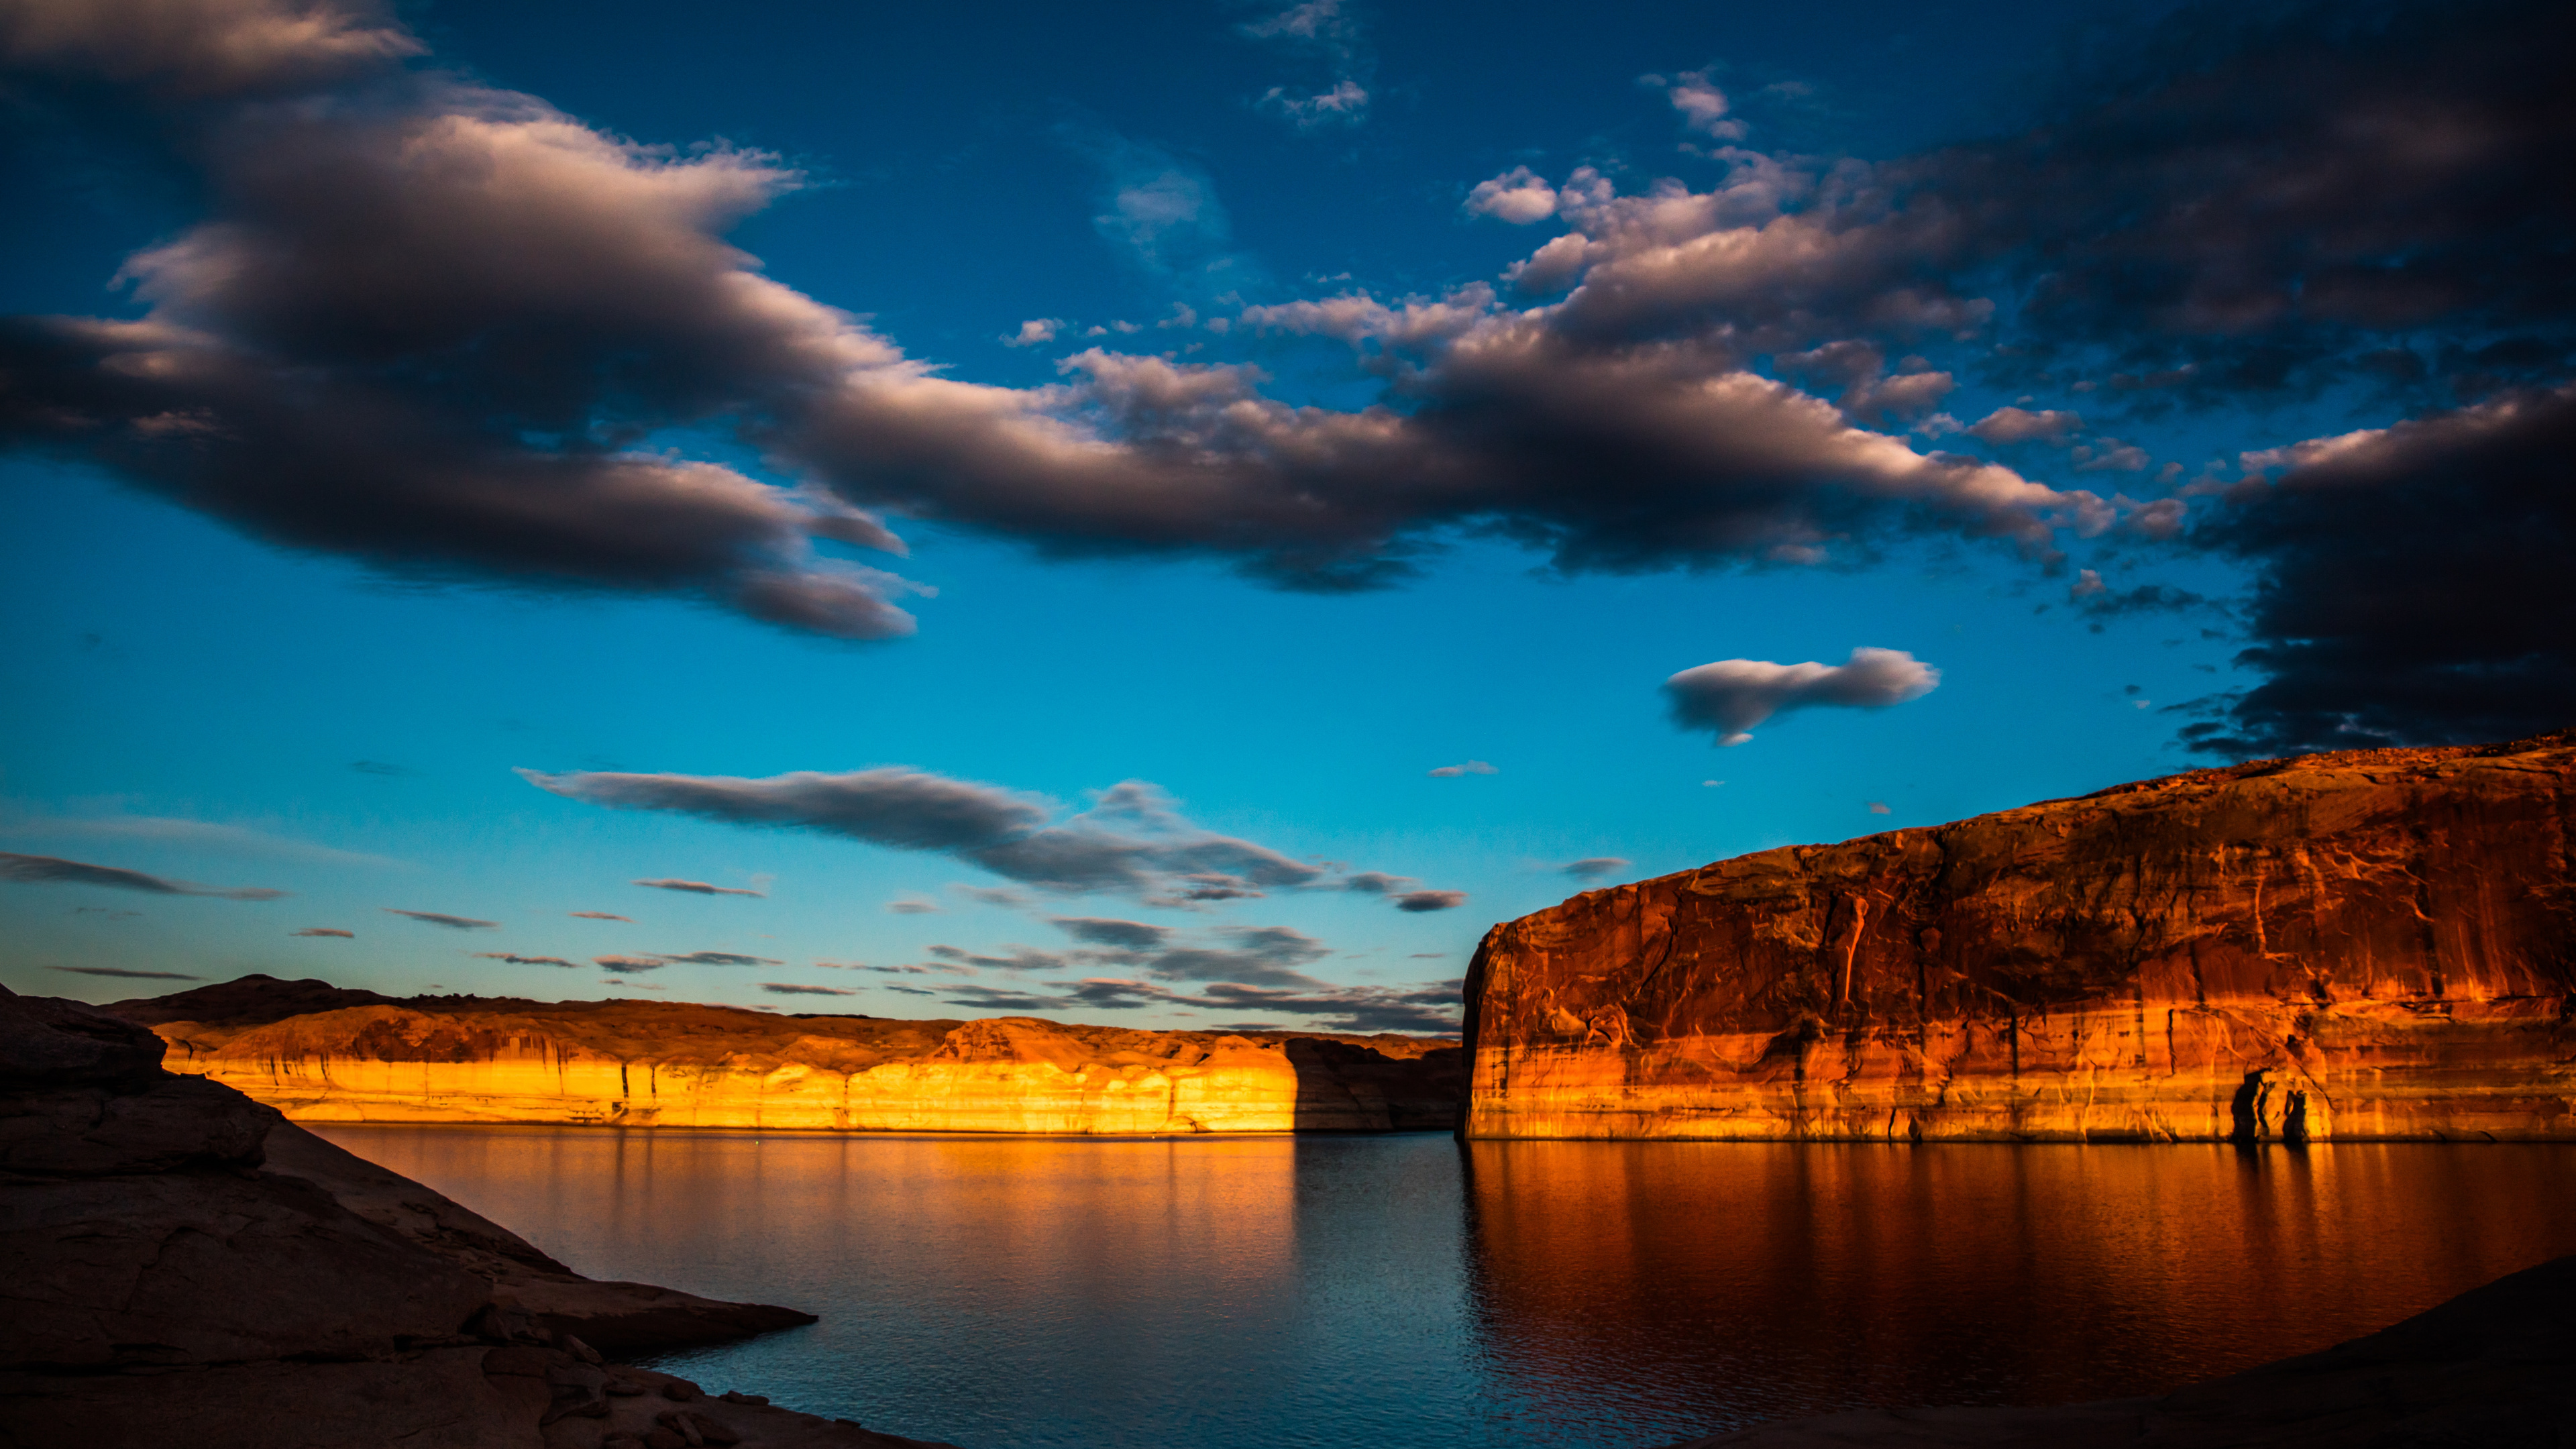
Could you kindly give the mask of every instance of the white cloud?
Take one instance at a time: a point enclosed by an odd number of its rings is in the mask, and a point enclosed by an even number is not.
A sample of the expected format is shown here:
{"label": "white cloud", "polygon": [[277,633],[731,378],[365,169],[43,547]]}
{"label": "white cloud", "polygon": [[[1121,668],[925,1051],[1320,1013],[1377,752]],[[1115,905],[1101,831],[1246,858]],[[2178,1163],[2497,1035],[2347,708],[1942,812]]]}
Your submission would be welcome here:
{"label": "white cloud", "polygon": [[1470,192],[1462,208],[1470,214],[1488,216],[1515,225],[1532,224],[1555,214],[1558,204],[1556,188],[1524,165],[1477,184]]}
{"label": "white cloud", "polygon": [[1038,318],[1023,321],[1016,333],[1006,336],[1002,340],[1005,346],[1020,348],[1040,346],[1056,340],[1065,324],[1061,318]]}
{"label": "white cloud", "polygon": [[1428,776],[1436,778],[1452,778],[1470,775],[1493,775],[1499,773],[1497,767],[1480,760],[1469,760],[1460,764],[1437,767],[1426,772]]}

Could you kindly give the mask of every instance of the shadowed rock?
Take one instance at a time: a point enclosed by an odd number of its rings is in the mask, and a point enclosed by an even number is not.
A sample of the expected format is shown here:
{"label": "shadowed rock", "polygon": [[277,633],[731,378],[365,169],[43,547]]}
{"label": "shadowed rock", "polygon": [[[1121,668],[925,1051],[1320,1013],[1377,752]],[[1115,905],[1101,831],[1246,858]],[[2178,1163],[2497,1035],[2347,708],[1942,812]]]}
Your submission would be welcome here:
{"label": "shadowed rock", "polygon": [[[341,1449],[353,1445],[592,1449],[620,1412],[610,1379],[653,1388],[667,1377],[602,1365],[590,1342],[625,1353],[713,1342],[815,1320],[790,1309],[718,1302],[646,1285],[593,1282],[569,1271],[512,1233],[429,1190],[331,1146],[225,1086],[160,1070],[161,1041],[147,1029],[77,1004],[0,991],[0,1343],[0,1446],[187,1444],[192,1449]],[[888,1449],[913,1443],[778,1408],[724,1406],[736,1443]],[[639,1437],[653,1428],[648,1415],[624,1414]]]}

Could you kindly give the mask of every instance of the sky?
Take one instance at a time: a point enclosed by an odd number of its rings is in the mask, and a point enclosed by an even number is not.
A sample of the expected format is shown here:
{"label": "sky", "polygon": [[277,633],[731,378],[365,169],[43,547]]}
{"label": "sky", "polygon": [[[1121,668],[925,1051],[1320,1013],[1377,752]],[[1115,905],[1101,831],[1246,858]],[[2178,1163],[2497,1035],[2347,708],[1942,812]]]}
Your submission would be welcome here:
{"label": "sky", "polygon": [[2576,723],[2575,505],[2559,462],[2576,436],[2576,109],[2557,71],[2576,19],[2547,5],[1701,4],[1589,15],[1497,4],[751,5],[0,0],[0,984],[101,1002],[262,971],[402,994],[665,999],[918,1018],[1018,1014],[1143,1027],[1454,1030],[1460,976],[1485,930],[1573,894],[1767,848],[1912,828],[2196,767],[2319,749],[2505,740]]}

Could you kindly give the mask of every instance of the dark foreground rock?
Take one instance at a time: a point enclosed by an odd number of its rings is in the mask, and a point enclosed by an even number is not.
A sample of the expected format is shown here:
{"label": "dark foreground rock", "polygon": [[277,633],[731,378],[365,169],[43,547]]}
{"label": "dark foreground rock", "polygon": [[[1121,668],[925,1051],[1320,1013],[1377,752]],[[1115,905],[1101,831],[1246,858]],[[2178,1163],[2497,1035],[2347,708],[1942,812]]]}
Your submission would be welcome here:
{"label": "dark foreground rock", "polygon": [[2566,1257],[2508,1276],[2374,1334],[2325,1350],[2151,1398],[2034,1408],[1966,1407],[1864,1410],[1766,1425],[1692,1441],[1675,1449],[2077,1449],[2236,1449],[2242,1446],[2295,1446],[2299,1449],[2563,1449],[2576,1439],[2576,1257]]}
{"label": "dark foreground rock", "polygon": [[896,1449],[916,1442],[748,1400],[703,1398],[682,1381],[605,1362],[603,1357],[714,1342],[815,1320],[791,1309],[714,1301],[653,1286],[589,1281],[462,1205],[323,1142],[226,1086],[161,1071],[162,1042],[149,1031],[74,1003],[0,991],[0,1446],[186,1446],[191,1449],[340,1449],[378,1445],[587,1449],[718,1444]]}

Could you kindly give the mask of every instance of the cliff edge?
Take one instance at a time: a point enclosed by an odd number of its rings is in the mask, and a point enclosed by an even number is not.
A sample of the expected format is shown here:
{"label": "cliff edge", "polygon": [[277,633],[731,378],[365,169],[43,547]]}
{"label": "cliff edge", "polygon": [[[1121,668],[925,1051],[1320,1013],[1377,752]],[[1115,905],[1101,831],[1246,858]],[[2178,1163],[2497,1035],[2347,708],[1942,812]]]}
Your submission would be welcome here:
{"label": "cliff edge", "polygon": [[2339,752],[2202,770],[1929,828],[1894,831],[1830,846],[1778,848],[1576,898],[1490,931],[1466,980],[1467,1137],[1985,1140],[2576,1139],[2576,881],[2568,846],[2576,815],[2576,730],[2500,746]]}
{"label": "cliff edge", "polygon": [[1461,1094],[1461,1051],[1449,1040],[1405,1036],[1124,1030],[1022,1017],[919,1021],[636,1000],[546,1002],[449,996],[395,1000],[367,992],[254,976],[167,996],[114,1003],[100,1009],[149,1026],[170,1045],[169,1068],[223,1082],[299,1121],[537,1123],[818,1130],[1118,1134],[1451,1129]]}

